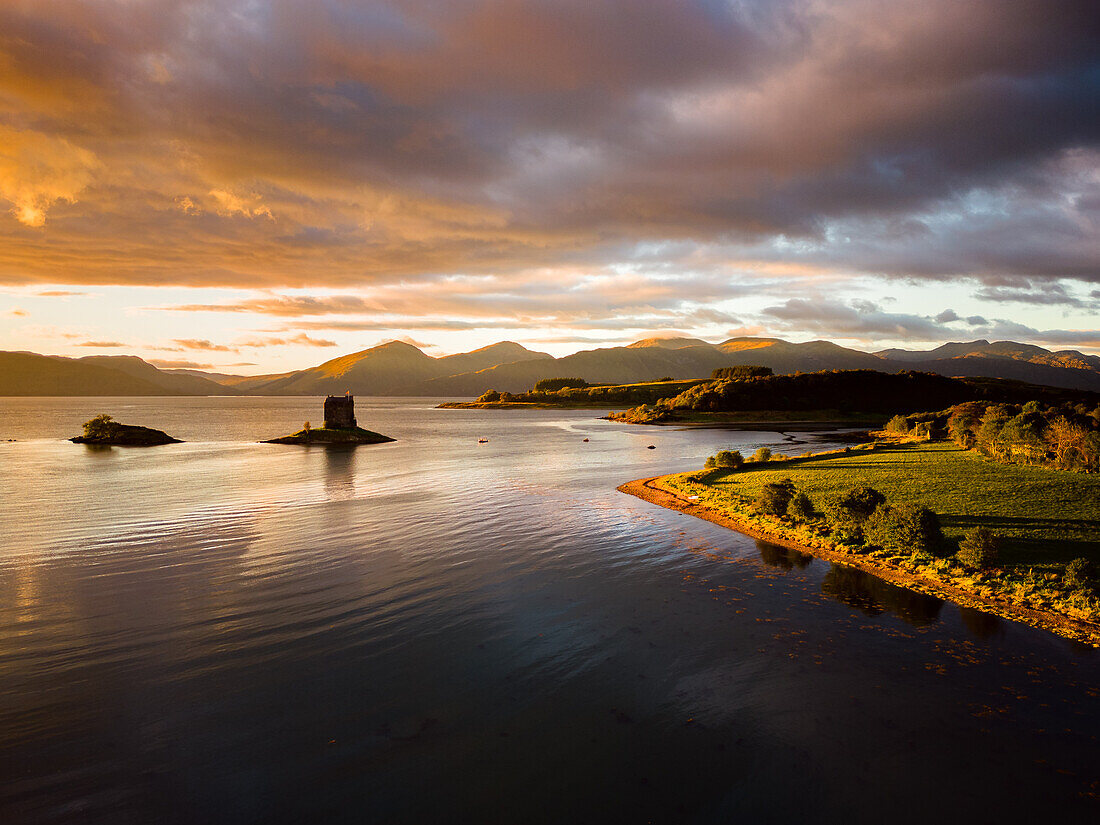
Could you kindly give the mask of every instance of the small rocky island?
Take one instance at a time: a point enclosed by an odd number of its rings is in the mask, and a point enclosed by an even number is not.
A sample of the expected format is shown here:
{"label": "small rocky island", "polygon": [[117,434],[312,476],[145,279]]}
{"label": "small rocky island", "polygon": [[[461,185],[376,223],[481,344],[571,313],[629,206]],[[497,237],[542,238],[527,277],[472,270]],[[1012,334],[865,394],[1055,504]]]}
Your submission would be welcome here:
{"label": "small rocky island", "polygon": [[324,427],[319,429],[310,427],[308,423],[302,430],[290,435],[265,441],[261,443],[291,444],[321,444],[350,445],[392,442],[393,438],[358,427],[354,412],[354,398],[350,393],[343,396],[327,396],[324,405]]}
{"label": "small rocky island", "polygon": [[153,446],[174,443],[183,443],[178,439],[174,438],[159,430],[133,425],[125,425],[113,420],[111,415],[101,414],[83,424],[83,435],[68,439],[74,443],[107,446]]}

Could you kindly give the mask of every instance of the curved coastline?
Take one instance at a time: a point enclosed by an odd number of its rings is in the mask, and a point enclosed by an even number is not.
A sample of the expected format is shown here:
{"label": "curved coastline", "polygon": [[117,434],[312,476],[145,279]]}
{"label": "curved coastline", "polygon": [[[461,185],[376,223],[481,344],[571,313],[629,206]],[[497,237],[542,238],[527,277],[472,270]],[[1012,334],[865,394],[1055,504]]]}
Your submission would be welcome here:
{"label": "curved coastline", "polygon": [[890,583],[950,601],[961,606],[973,608],[1034,627],[1044,629],[1081,643],[1100,648],[1100,626],[1055,613],[997,599],[891,565],[872,557],[838,551],[829,541],[811,539],[802,535],[795,529],[777,525],[769,527],[740,518],[735,514],[690,500],[662,483],[664,475],[631,481],[619,486],[617,490],[657,505],[711,522],[746,535],[868,573]]}

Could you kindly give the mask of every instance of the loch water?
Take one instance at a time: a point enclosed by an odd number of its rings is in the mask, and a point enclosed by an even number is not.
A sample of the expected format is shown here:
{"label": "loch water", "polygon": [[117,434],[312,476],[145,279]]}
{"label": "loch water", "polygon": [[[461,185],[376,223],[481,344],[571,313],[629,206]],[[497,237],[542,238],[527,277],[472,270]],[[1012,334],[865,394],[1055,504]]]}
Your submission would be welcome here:
{"label": "loch water", "polygon": [[[316,398],[0,399],[0,823],[445,823],[758,822],[871,823],[1097,821],[1100,808],[1100,655],[1093,649],[816,560],[615,492],[624,480],[695,468],[719,448],[797,453],[830,447],[832,435],[622,426],[599,420],[597,411],[437,410],[428,399],[357,398],[359,424],[397,438],[393,444],[345,449],[258,444],[320,417]],[[94,449],[64,441],[100,411],[186,440],[164,447]]]}

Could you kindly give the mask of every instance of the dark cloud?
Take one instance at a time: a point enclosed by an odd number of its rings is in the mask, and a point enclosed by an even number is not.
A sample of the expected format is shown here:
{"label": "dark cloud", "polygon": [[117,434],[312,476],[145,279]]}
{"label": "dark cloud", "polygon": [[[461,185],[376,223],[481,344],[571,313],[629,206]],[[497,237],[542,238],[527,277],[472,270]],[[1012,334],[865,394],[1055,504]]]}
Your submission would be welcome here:
{"label": "dark cloud", "polygon": [[[845,303],[825,300],[791,299],[783,304],[765,309],[761,316],[770,330],[795,331],[868,341],[885,338],[898,341],[910,340],[933,342],[956,339],[959,332],[936,318],[909,314],[884,312],[877,306],[868,302]],[[1094,348],[1100,345],[1100,330],[1039,329],[1005,319],[986,320],[978,315],[965,319],[973,328],[966,333],[990,339],[1007,339],[1044,345]]]}
{"label": "dark cloud", "polygon": [[951,309],[947,309],[933,317],[933,320],[938,323],[947,323],[959,320],[959,317],[955,311]]}
{"label": "dark cloud", "polygon": [[1059,305],[1071,307],[1087,306],[1087,302],[1068,292],[1061,283],[1043,283],[1034,285],[1027,284],[1021,288],[1015,288],[999,286],[991,286],[978,290],[974,297],[980,300],[996,302],[1008,302],[1043,305]]}
{"label": "dark cloud", "polygon": [[767,308],[761,313],[773,326],[777,325],[788,329],[819,333],[823,335],[872,340],[876,338],[887,338],[895,340],[915,339],[924,341],[937,340],[951,334],[952,330],[933,318],[911,314],[886,312],[870,302],[858,301],[850,304],[827,300],[798,299],[790,299],[781,305]]}
{"label": "dark cloud", "polygon": [[428,4],[407,0],[258,4],[244,0],[154,0],[136,5],[42,0],[0,7],[0,143],[12,148],[1,159],[0,257],[0,281],[310,288],[423,282],[442,274],[495,273],[506,279],[538,267],[614,266],[631,247],[676,241],[700,250],[753,250],[758,257],[889,276],[1099,280],[1100,32],[1094,0],[926,0],[920,7],[878,0],[697,2],[674,0],[467,0]]}

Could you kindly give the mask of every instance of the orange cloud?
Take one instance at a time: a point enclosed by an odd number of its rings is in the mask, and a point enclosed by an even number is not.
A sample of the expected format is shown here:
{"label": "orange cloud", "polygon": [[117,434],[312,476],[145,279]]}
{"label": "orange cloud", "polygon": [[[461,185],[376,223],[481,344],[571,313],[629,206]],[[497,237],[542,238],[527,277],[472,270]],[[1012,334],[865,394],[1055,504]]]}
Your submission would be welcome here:
{"label": "orange cloud", "polygon": [[71,143],[66,139],[28,130],[20,130],[0,125],[0,197],[12,204],[10,211],[20,223],[34,228],[45,225],[47,212],[52,204],[61,200],[71,202],[86,188],[102,165],[94,153]]}

